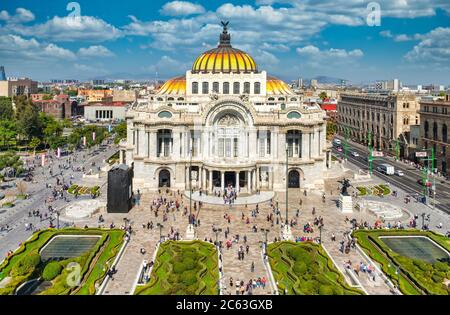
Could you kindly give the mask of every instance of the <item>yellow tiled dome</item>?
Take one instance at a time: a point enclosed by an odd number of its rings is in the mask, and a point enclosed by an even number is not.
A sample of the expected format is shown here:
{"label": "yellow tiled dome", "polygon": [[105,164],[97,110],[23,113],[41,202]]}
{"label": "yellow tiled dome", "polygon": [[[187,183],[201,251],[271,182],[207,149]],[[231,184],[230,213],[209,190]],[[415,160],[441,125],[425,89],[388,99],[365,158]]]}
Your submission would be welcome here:
{"label": "yellow tiled dome", "polygon": [[186,91],[186,81],[184,76],[180,76],[180,77],[173,78],[165,82],[158,91],[157,94],[163,94],[180,95],[184,95]]}
{"label": "yellow tiled dome", "polygon": [[287,95],[285,94],[291,95],[295,94],[286,83],[279,79],[274,77],[268,76],[267,79],[266,83],[266,87],[267,95]]}
{"label": "yellow tiled dome", "polygon": [[238,49],[232,47],[230,43],[230,35],[227,31],[227,23],[223,23],[224,30],[220,36],[220,43],[218,47],[205,52],[198,57],[195,61],[192,68],[192,73],[206,73],[210,72],[217,73],[226,73],[257,72],[257,66],[253,58],[246,53]]}

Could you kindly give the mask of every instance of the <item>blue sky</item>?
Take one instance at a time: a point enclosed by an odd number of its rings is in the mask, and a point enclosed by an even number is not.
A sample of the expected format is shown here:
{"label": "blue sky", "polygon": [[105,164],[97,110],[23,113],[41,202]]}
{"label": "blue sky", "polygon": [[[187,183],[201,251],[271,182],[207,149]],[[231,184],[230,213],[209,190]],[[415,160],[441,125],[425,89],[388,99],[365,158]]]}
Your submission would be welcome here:
{"label": "blue sky", "polygon": [[233,46],[245,50],[254,57],[260,69],[287,81],[298,77],[309,78],[320,75],[325,75],[347,79],[355,83],[386,79],[398,78],[406,84],[450,83],[450,0],[378,0],[381,18],[379,26],[368,26],[367,21],[369,1],[357,0],[267,0],[245,1],[179,1],[131,0],[125,1],[79,0],[80,16],[70,16],[74,13],[66,9],[70,1],[52,0],[41,1],[27,0],[7,0],[0,3],[0,65],[4,65],[8,76],[27,76],[40,80],[77,78],[82,80],[99,77],[111,78],[164,79],[184,73],[200,53],[217,45],[221,20],[229,20]]}

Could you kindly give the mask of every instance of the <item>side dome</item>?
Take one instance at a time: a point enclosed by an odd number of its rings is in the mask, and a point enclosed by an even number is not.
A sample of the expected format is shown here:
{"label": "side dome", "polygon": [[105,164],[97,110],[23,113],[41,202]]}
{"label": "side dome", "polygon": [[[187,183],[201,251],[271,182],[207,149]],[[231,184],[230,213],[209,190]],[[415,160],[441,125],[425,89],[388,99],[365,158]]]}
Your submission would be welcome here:
{"label": "side dome", "polygon": [[168,80],[161,86],[157,92],[157,94],[162,95],[160,94],[181,95],[185,95],[186,91],[186,80],[184,76],[179,76],[181,77],[176,77]]}
{"label": "side dome", "polygon": [[191,72],[194,73],[243,73],[258,72],[256,63],[252,57],[245,52],[232,47],[230,43],[230,35],[227,30],[228,21],[227,23],[222,22],[223,27],[223,31],[220,35],[220,42],[218,47],[205,52],[198,56],[193,65]]}
{"label": "side dome", "polygon": [[295,95],[295,94],[287,84],[281,80],[275,77],[269,76],[267,78],[266,85],[266,89],[267,95]]}

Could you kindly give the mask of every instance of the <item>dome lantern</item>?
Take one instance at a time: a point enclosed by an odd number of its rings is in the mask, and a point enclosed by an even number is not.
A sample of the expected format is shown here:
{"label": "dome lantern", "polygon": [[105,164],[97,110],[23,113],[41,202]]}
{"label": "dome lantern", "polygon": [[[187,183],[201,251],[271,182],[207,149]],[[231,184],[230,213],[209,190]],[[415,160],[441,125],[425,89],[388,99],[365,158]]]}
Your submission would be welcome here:
{"label": "dome lantern", "polygon": [[223,30],[219,38],[220,39],[218,47],[202,53],[194,62],[191,72],[194,73],[245,73],[258,72],[256,63],[252,57],[245,52],[232,47],[231,42],[231,37],[228,31],[228,26],[229,22],[222,22]]}

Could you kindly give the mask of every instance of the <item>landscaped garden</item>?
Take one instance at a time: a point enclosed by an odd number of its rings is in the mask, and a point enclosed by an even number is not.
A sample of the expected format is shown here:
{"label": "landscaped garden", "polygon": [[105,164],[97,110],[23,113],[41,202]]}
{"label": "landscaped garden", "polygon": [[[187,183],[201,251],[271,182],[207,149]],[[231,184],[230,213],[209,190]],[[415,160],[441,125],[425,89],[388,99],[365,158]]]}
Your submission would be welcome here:
{"label": "landscaped garden", "polygon": [[20,286],[32,280],[39,279],[40,289],[32,294],[51,295],[64,295],[73,294],[90,295],[95,294],[97,288],[105,278],[108,268],[118,253],[123,242],[124,231],[120,230],[90,229],[82,229],[69,228],[60,230],[49,229],[36,232],[29,240],[25,242],[10,256],[3,261],[0,266],[0,295],[8,295],[15,294]]}
{"label": "landscaped garden", "polygon": [[89,187],[76,185],[77,184],[74,184],[68,188],[68,193],[76,195],[91,195],[98,196],[100,193],[100,187],[98,186]]}
{"label": "landscaped garden", "polygon": [[356,188],[358,192],[358,196],[366,196],[370,195],[379,196],[386,196],[391,194],[391,190],[387,185],[383,184],[378,184],[380,185],[366,186],[357,186]]}
{"label": "landscaped garden", "polygon": [[278,289],[281,294],[314,295],[355,295],[364,294],[360,290],[351,287],[345,283],[344,277],[334,265],[332,261],[321,246],[318,244],[306,242],[298,243],[285,241],[269,244],[267,249],[270,264],[276,281],[278,282]]}
{"label": "landscaped garden", "polygon": [[450,290],[448,286],[450,278],[450,262],[448,254],[450,250],[450,239],[442,235],[429,231],[407,230],[359,230],[352,233],[357,238],[358,243],[369,256],[380,264],[383,271],[400,290],[403,294],[414,295],[424,294],[445,295],[450,294]]}
{"label": "landscaped garden", "polygon": [[134,294],[145,295],[215,295],[219,293],[218,279],[219,280],[218,254],[215,245],[197,240],[188,242],[182,241],[166,241],[160,245],[154,264],[150,279],[148,283],[137,287]]}

